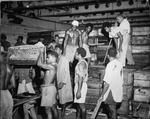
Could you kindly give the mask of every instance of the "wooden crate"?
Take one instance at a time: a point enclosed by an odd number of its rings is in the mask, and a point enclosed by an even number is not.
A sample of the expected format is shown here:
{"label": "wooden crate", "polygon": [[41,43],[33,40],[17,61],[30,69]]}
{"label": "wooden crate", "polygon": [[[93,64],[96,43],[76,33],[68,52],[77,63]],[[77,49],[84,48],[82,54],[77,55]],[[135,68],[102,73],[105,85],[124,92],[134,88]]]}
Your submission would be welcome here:
{"label": "wooden crate", "polygon": [[150,38],[146,36],[133,36],[131,40],[131,44],[134,45],[145,45],[150,44]]}
{"label": "wooden crate", "polygon": [[146,103],[132,102],[133,112],[133,117],[136,117],[144,119],[150,119],[150,105]]}
{"label": "wooden crate", "polygon": [[104,73],[105,67],[104,66],[96,65],[98,66],[94,65],[92,66],[90,66],[89,69],[89,77],[100,79],[102,80],[101,77]]}
{"label": "wooden crate", "polygon": [[149,53],[150,51],[150,45],[132,45],[132,53]]}
{"label": "wooden crate", "polygon": [[123,98],[124,100],[128,100],[132,99],[133,95],[133,86],[132,85],[128,86],[130,85],[123,85]]}
{"label": "wooden crate", "polygon": [[150,53],[133,53],[132,56],[133,54],[133,58],[134,60],[136,65],[141,65],[142,66],[150,64]]}
{"label": "wooden crate", "polygon": [[134,101],[141,102],[150,102],[150,88],[140,88],[142,87],[138,88],[137,87],[135,88],[134,89]]}
{"label": "wooden crate", "polygon": [[142,70],[134,72],[134,86],[137,87],[145,87],[150,88],[150,70]]}
{"label": "wooden crate", "polygon": [[135,71],[135,69],[130,69],[124,68],[123,71],[123,81],[124,81],[123,85],[133,85],[133,75]]}

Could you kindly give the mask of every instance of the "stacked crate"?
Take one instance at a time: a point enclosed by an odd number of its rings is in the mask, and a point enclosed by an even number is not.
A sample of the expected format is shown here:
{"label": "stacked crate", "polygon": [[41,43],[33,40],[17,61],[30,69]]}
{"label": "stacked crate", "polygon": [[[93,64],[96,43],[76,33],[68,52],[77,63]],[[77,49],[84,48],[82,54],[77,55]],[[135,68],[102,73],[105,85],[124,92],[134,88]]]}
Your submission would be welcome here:
{"label": "stacked crate", "polygon": [[131,40],[132,48],[133,57],[135,61],[136,65],[144,66],[150,64],[150,59],[149,61],[150,57],[150,27],[146,26],[148,27],[133,27],[132,30]]}
{"label": "stacked crate", "polygon": [[133,117],[137,117],[143,119],[150,119],[150,70],[138,70],[140,71],[136,71],[134,74],[134,98],[132,103],[133,105]]}
{"label": "stacked crate", "polygon": [[123,115],[128,115],[129,113],[129,102],[132,100],[133,96],[133,76],[135,69],[130,69],[124,68],[123,71],[123,100],[121,106],[118,110],[118,114]]}
{"label": "stacked crate", "polygon": [[88,111],[92,112],[94,109],[96,105],[98,98],[99,98],[102,91],[102,81],[103,83],[102,78],[104,73],[105,67],[103,66],[99,66],[101,65],[96,66],[92,65],[94,66],[90,66],[89,69],[89,75],[88,84],[96,85],[99,84],[99,87],[97,88],[92,87],[88,87],[87,95],[86,100],[86,107]]}

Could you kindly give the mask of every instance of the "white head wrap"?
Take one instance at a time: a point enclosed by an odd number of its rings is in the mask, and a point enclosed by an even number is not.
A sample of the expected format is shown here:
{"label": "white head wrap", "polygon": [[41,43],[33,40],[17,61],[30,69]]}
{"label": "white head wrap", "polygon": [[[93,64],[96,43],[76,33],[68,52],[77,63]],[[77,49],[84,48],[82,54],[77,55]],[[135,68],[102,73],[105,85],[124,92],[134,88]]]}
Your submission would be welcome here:
{"label": "white head wrap", "polygon": [[77,20],[73,20],[72,23],[73,26],[79,26],[79,22]]}

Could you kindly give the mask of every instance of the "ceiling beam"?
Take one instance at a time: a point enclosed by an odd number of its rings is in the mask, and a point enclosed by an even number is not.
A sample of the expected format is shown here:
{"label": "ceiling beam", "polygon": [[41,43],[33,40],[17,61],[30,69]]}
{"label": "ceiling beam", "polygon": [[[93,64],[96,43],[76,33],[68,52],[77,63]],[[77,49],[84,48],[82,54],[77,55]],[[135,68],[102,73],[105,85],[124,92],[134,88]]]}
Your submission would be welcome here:
{"label": "ceiling beam", "polygon": [[39,17],[58,17],[71,16],[76,16],[81,15],[79,16],[83,15],[84,17],[84,15],[95,14],[102,14],[116,12],[121,12],[132,11],[136,11],[149,10],[149,7],[139,7],[141,8],[137,8],[123,9],[109,10],[102,11],[98,11],[88,12],[72,13],[67,13],[63,14],[65,13],[60,14],[50,15],[43,15]]}

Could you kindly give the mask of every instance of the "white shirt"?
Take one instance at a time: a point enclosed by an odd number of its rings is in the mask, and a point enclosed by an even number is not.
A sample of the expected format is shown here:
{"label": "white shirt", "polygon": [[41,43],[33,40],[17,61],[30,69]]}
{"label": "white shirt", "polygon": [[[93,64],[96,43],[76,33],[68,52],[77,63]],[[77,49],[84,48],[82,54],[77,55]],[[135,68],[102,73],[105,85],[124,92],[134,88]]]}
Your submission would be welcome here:
{"label": "white shirt", "polygon": [[124,20],[120,23],[119,28],[122,35],[124,35],[126,33],[130,33],[130,24],[127,19],[122,19]]}
{"label": "white shirt", "polygon": [[120,31],[119,27],[111,27],[111,32],[109,32],[109,37],[112,38],[117,38],[117,36],[118,38],[117,33],[121,32]]}
{"label": "white shirt", "polygon": [[121,62],[120,62],[116,59],[112,61],[107,64],[105,71],[105,75],[103,80],[110,85],[109,86],[109,87],[104,96],[104,101],[106,100],[108,95],[111,89],[112,93],[112,95],[115,102],[121,102],[123,98],[123,78],[122,74],[123,68]]}

